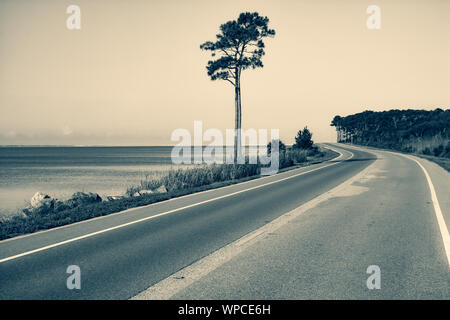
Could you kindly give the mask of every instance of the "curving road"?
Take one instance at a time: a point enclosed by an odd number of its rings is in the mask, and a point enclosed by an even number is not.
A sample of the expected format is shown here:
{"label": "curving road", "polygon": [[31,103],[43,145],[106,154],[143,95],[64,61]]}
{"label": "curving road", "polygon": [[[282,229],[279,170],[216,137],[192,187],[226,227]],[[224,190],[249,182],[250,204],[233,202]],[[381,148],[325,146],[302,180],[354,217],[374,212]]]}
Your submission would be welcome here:
{"label": "curving road", "polygon": [[[338,159],[223,188],[195,194],[60,228],[0,242],[0,299],[114,299],[143,298],[291,299],[300,298],[399,298],[412,297],[449,298],[449,270],[442,238],[430,198],[427,182],[419,166],[413,161],[402,156],[333,145],[342,154]],[[365,272],[368,265],[379,265],[382,273],[382,289],[369,291],[364,282],[368,276]],[[78,265],[81,271],[81,290],[69,290],[66,286],[68,265]],[[446,190],[441,191],[446,185],[445,176],[436,185],[439,200],[444,203],[442,212],[447,216]],[[177,274],[187,274],[187,267],[196,280],[177,285]],[[221,251],[238,243],[240,250],[228,251],[229,257],[220,263]],[[308,206],[308,210],[300,215],[291,214],[303,206]],[[264,230],[277,223],[276,231],[268,233]],[[250,234],[250,239],[244,246],[242,240]],[[347,183],[356,176],[363,180]],[[159,287],[164,289],[156,294],[153,289]]]}

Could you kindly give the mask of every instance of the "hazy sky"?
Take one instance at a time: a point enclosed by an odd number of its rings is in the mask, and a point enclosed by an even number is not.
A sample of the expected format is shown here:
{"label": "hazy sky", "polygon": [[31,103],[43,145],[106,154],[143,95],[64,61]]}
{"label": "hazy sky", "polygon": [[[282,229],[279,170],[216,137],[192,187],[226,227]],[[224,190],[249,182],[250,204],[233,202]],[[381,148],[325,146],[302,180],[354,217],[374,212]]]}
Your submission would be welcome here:
{"label": "hazy sky", "polygon": [[[450,107],[450,0],[401,1],[397,0],[312,1],[290,0],[255,1],[173,0],[142,1],[88,0],[0,0],[0,144],[149,145],[169,145],[172,131],[178,128],[192,129],[194,120],[203,120],[203,127],[223,130],[234,127],[234,90],[228,82],[208,80],[205,67],[210,55],[200,50],[199,45],[207,40],[214,40],[220,24],[236,18],[243,11],[255,11],[270,18],[270,26],[277,31],[276,37],[267,40],[263,69],[245,71],[242,78],[243,128],[279,128],[282,140],[291,144],[297,130],[306,125],[313,131],[315,141],[335,141],[335,130],[328,125],[335,114],[346,115],[370,109],[377,110],[415,108],[431,109]],[[66,9],[71,3],[81,7],[81,30],[67,30],[66,25]],[[381,9],[381,30],[369,30],[366,26],[368,5],[378,5]]]}

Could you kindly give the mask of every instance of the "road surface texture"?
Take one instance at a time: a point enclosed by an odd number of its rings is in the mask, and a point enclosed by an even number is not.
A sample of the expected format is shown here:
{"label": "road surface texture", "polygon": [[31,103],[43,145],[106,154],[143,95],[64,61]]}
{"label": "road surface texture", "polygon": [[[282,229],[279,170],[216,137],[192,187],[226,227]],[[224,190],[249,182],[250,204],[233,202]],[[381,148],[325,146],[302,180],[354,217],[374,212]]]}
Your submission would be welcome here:
{"label": "road surface texture", "polygon": [[[442,229],[424,172],[418,163],[399,154],[333,145],[342,154],[338,159],[223,188],[191,195],[51,230],[0,242],[0,299],[168,299],[282,299],[449,298],[449,267]],[[448,195],[449,185],[448,172],[420,158],[433,183],[445,225],[449,225],[450,201]],[[68,290],[66,282],[69,275],[66,271],[69,265],[78,265],[81,271],[81,289]],[[368,290],[366,268],[371,265],[380,266],[381,289]]]}

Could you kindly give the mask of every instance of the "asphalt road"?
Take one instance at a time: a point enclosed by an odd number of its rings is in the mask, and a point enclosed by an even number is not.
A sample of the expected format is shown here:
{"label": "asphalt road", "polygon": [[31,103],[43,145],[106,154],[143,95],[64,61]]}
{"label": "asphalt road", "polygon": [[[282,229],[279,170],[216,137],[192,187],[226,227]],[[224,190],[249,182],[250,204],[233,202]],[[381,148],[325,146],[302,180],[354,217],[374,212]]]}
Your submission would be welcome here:
{"label": "asphalt road", "polygon": [[[338,190],[327,200],[298,216],[275,231],[267,234],[234,257],[197,281],[171,295],[173,299],[450,299],[450,274],[449,263],[437,217],[425,175],[417,163],[400,155],[384,152],[376,152],[378,160],[350,184]],[[450,225],[450,175],[437,165],[421,160],[432,180],[446,225]],[[369,289],[367,282],[374,269],[367,271],[370,266],[377,266],[380,275],[378,288]]]}
{"label": "asphalt road", "polygon": [[[371,179],[365,192],[350,190],[350,196],[338,197],[314,208],[277,231],[276,236],[266,237],[187,288],[179,291],[173,298],[263,299],[292,298],[424,297],[448,297],[449,281],[448,267],[424,176],[412,161],[394,155],[389,161],[377,159],[373,153],[335,145],[342,155],[338,160],[289,171],[265,178],[171,200],[141,208],[56,229],[0,242],[0,299],[126,299],[130,298],[233,242],[336,187],[375,163],[382,163],[370,174],[375,177],[378,172],[389,171],[386,179]],[[383,273],[383,288],[386,282],[397,284],[390,289],[368,293],[365,287],[366,267],[372,264],[379,264]],[[78,265],[81,271],[81,290],[68,290],[66,284],[69,275],[65,272],[69,265]]]}
{"label": "asphalt road", "polygon": [[[373,156],[357,151],[350,161],[344,161],[352,155],[344,150],[342,158],[334,163],[322,164],[290,171],[266,178],[181,198],[134,210],[45,232],[0,242],[0,299],[127,299],[184,267],[254,230],[277,217],[322,193],[345,180],[369,164]],[[67,290],[66,282],[69,275],[66,271],[69,265],[78,265],[81,271],[81,290]],[[312,170],[314,171],[288,179],[284,178]],[[103,233],[102,230],[124,225],[129,224]],[[64,241],[68,242],[53,246]],[[170,211],[164,215],[158,215]]]}

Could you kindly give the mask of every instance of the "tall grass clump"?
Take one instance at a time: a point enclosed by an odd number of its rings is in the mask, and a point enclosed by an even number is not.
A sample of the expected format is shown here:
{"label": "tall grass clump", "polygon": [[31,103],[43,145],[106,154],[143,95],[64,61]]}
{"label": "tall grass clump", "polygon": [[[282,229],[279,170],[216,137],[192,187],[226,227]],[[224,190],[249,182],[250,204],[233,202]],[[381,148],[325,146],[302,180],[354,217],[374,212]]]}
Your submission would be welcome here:
{"label": "tall grass clump", "polygon": [[230,181],[258,175],[260,174],[261,164],[212,164],[210,165],[202,165],[198,167],[185,169],[172,169],[159,176],[148,176],[140,182],[138,186],[129,187],[126,193],[130,196],[142,190],[154,190],[163,186],[170,192],[187,189],[195,188],[212,184],[217,182]]}
{"label": "tall grass clump", "polygon": [[309,150],[299,149],[293,149],[288,151],[289,155],[290,158],[296,163],[302,163],[307,161],[307,157],[315,155],[315,153],[310,153],[310,151]]}
{"label": "tall grass clump", "polygon": [[[148,175],[136,186],[128,187],[126,194],[131,196],[143,190],[154,190],[163,187],[169,192],[196,188],[213,184],[213,183],[237,180],[244,178],[260,175],[262,165],[258,162],[257,164],[222,164],[200,165],[198,167],[181,169],[171,169],[158,175]],[[279,169],[287,168],[297,164],[305,163],[312,154],[311,150],[295,149],[285,150],[279,153]],[[317,155],[318,151],[314,149],[314,155]]]}

